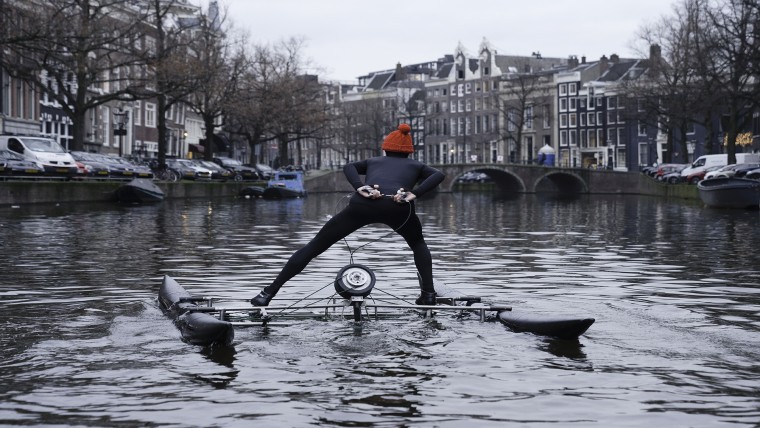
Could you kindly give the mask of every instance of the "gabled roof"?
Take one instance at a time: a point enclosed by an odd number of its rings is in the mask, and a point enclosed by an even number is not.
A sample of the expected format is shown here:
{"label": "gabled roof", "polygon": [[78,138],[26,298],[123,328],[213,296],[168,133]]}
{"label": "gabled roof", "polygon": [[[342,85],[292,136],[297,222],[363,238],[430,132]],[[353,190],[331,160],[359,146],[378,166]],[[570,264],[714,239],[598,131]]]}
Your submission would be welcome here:
{"label": "gabled roof", "polygon": [[395,73],[394,71],[388,71],[384,72],[381,72],[373,75],[365,87],[365,89],[378,90],[382,89],[388,84]]}
{"label": "gabled roof", "polygon": [[621,62],[610,64],[609,68],[596,80],[603,82],[611,82],[620,80],[629,70],[632,67],[636,64],[636,61],[624,61],[626,62]]}
{"label": "gabled roof", "polygon": [[454,64],[453,65],[453,60],[452,58],[452,62],[447,63],[440,67],[438,71],[435,75],[434,77],[437,78],[444,78],[448,77]]}

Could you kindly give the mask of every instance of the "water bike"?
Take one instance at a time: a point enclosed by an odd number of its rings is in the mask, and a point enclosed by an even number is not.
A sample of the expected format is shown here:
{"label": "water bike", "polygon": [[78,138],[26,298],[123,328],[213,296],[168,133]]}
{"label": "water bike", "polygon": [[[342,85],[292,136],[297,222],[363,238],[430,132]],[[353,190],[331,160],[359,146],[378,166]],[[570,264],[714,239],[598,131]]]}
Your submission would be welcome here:
{"label": "water bike", "polygon": [[291,324],[304,318],[341,319],[351,319],[355,322],[377,321],[415,313],[425,317],[431,317],[445,313],[451,313],[464,318],[476,318],[481,322],[498,320],[514,332],[524,332],[576,341],[596,320],[592,317],[564,317],[533,315],[515,313],[510,306],[486,303],[479,297],[465,295],[442,284],[435,284],[437,296],[435,305],[416,305],[413,300],[399,297],[385,292],[373,292],[376,280],[373,272],[365,266],[351,263],[339,271],[334,282],[335,294],[326,298],[310,297],[315,293],[300,299],[275,298],[268,307],[256,307],[249,304],[238,306],[223,304],[221,300],[203,296],[194,296],[169,276],[164,276],[158,295],[159,307],[173,320],[186,343],[205,346],[213,345],[230,346],[233,340],[235,328],[252,327],[274,327]]}

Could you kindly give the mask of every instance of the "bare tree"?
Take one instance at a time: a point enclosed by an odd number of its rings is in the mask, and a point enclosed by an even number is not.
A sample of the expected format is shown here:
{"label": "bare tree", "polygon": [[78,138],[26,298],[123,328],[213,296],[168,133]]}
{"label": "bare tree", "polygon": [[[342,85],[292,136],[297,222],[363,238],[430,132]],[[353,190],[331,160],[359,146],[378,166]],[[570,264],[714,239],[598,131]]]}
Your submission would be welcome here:
{"label": "bare tree", "polygon": [[195,85],[199,82],[194,78],[194,71],[187,55],[192,32],[196,29],[201,21],[194,19],[179,19],[175,13],[175,8],[180,5],[178,0],[148,0],[148,24],[145,33],[154,38],[154,48],[143,51],[148,69],[145,75],[146,83],[135,91],[135,96],[142,99],[155,98],[157,102],[158,158],[159,165],[164,166],[167,151],[168,133],[166,116],[171,107],[184,102],[189,95],[198,89]]}
{"label": "bare tree", "polygon": [[760,87],[757,83],[760,54],[760,7],[756,1],[740,0],[716,0],[707,9],[707,21],[710,31],[699,46],[699,56],[706,60],[703,79],[711,84],[721,95],[723,106],[722,126],[725,130],[726,151],[729,163],[736,163],[736,144],[739,133],[749,125],[753,112],[760,107]]}
{"label": "bare tree", "polygon": [[647,75],[637,79],[623,81],[623,89],[638,102],[640,109],[628,109],[635,112],[636,118],[659,128],[666,136],[666,147],[663,162],[671,162],[673,153],[679,152],[685,155],[688,151],[686,136],[689,124],[704,115],[703,103],[694,101],[703,99],[707,95],[694,68],[694,63],[697,56],[697,42],[700,36],[700,20],[702,13],[702,0],[684,0],[683,3],[673,8],[673,16],[663,16],[657,23],[640,28],[639,37],[650,49]]}
{"label": "bare tree", "polygon": [[520,163],[523,158],[523,135],[527,128],[533,128],[532,123],[540,119],[543,113],[540,107],[548,104],[546,99],[550,94],[551,87],[541,73],[523,72],[508,74],[505,79],[501,81],[500,99],[497,103],[497,109],[505,125],[499,128],[500,139],[508,144],[514,144],[515,150],[515,160]]}
{"label": "bare tree", "polygon": [[[318,140],[324,138],[327,125],[328,110],[325,99],[323,87],[318,81],[317,76],[304,73],[307,65],[302,59],[303,41],[295,37],[272,45],[264,45],[254,46],[246,67],[240,78],[240,89],[232,99],[232,106],[227,113],[227,120],[229,132],[245,137],[251,150],[251,163],[255,162],[256,146],[277,140],[278,148],[277,166],[292,163],[303,164],[302,143],[306,140]],[[294,141],[298,159],[294,160],[288,148]]]}
{"label": "bare tree", "polygon": [[203,119],[205,131],[204,159],[210,160],[213,158],[214,134],[215,129],[224,125],[225,114],[230,108],[239,89],[240,77],[246,69],[249,60],[242,48],[245,40],[225,36],[222,29],[225,20],[221,15],[200,13],[198,25],[188,46],[187,66],[192,72],[192,82],[193,92],[186,97],[186,104]]}
{"label": "bare tree", "polygon": [[322,89],[316,76],[304,73],[307,65],[302,57],[303,39],[292,38],[281,42],[275,47],[271,71],[276,77],[272,82],[270,89],[271,96],[267,102],[271,110],[270,130],[278,142],[278,157],[277,162],[281,165],[286,165],[294,162],[289,150],[290,142],[297,142],[297,151],[302,139],[312,137],[320,137],[324,130],[328,125],[328,116]]}
{"label": "bare tree", "polygon": [[11,75],[28,82],[57,103],[73,123],[73,141],[69,149],[82,150],[85,142],[87,113],[99,106],[115,101],[134,101],[135,85],[139,85],[133,78],[132,70],[141,69],[145,66],[144,58],[134,54],[133,48],[139,33],[138,28],[144,20],[144,15],[140,10],[120,0],[37,0],[33,2],[5,1],[2,8],[3,22],[15,22],[4,27],[4,53],[0,57],[1,65]]}

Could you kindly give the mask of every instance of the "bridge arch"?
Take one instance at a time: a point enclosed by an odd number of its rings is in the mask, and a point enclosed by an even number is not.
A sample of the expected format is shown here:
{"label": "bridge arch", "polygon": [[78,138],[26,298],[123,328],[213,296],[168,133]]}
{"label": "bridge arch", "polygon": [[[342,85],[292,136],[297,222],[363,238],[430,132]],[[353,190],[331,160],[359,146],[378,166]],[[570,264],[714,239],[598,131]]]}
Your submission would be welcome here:
{"label": "bridge arch", "polygon": [[584,179],[575,173],[567,171],[558,170],[556,171],[551,171],[541,176],[534,182],[532,192],[535,193],[549,193],[572,194],[589,193],[588,185]]}
{"label": "bridge arch", "polygon": [[[485,173],[502,192],[513,192],[522,193],[526,192],[526,186],[524,180],[518,175],[513,172],[503,168],[482,166],[473,168],[463,168],[454,172],[453,176],[448,178],[447,192],[451,192],[458,178],[469,172],[474,172]],[[452,171],[445,171],[447,175],[452,173]]]}

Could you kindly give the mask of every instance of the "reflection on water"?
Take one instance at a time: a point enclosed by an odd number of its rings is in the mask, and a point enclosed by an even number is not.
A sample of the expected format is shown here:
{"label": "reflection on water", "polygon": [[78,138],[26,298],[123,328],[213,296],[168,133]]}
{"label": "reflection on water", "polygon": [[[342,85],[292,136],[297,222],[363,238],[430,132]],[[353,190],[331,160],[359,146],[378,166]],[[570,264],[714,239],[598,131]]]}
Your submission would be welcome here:
{"label": "reflection on water", "polygon": [[[313,195],[304,200],[167,201],[150,207],[90,204],[0,210],[0,296],[3,302],[1,339],[5,349],[0,380],[0,423],[4,425],[232,425],[301,426],[414,425],[459,426],[463,423],[574,426],[755,426],[760,420],[757,368],[760,320],[756,247],[760,233],[757,211],[710,210],[695,203],[626,196],[584,197],[568,200],[526,195],[499,197],[484,193],[441,194],[419,202],[418,208],[434,258],[436,278],[464,292],[514,306],[515,311],[593,316],[598,322],[576,342],[511,333],[501,325],[443,315],[431,321],[414,317],[399,322],[299,321],[289,326],[236,331],[235,347],[202,349],[181,343],[176,329],[154,304],[161,276],[169,273],[194,293],[246,301],[271,280],[291,253],[309,240],[327,219],[345,204],[344,195]],[[418,293],[411,255],[402,240],[373,225],[348,238],[350,249],[366,244],[353,259],[372,268],[379,279],[376,288],[411,299]],[[283,289],[283,295],[298,296],[318,290],[330,295],[335,274],[350,260],[347,245],[341,242],[326,252]]]}

